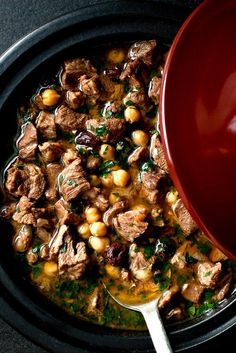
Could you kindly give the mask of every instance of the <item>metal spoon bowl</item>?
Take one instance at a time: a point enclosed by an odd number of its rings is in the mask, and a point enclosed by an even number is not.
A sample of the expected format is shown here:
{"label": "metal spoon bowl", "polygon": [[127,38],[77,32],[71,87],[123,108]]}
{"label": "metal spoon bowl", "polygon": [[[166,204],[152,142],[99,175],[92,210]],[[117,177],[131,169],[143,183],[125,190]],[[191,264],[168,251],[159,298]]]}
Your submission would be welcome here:
{"label": "metal spoon bowl", "polygon": [[107,291],[112,298],[114,300],[120,305],[128,309],[140,312],[143,316],[145,320],[148,329],[154,346],[157,353],[171,353],[173,352],[167,335],[160,315],[158,307],[158,303],[160,299],[159,295],[155,299],[139,304],[129,304],[125,302],[120,300],[109,291],[105,283],[103,283]]}

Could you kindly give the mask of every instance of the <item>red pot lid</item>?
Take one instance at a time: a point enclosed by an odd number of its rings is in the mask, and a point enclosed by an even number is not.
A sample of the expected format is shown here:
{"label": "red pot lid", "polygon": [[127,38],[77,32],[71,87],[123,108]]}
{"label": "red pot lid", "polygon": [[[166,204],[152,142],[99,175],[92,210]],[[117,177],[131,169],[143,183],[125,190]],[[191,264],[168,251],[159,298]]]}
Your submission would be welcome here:
{"label": "red pot lid", "polygon": [[236,0],[207,0],[194,11],[181,28],[175,39],[168,56],[164,72],[161,95],[160,118],[162,138],[172,178],[186,206],[199,226],[212,241],[227,255],[236,262]]}

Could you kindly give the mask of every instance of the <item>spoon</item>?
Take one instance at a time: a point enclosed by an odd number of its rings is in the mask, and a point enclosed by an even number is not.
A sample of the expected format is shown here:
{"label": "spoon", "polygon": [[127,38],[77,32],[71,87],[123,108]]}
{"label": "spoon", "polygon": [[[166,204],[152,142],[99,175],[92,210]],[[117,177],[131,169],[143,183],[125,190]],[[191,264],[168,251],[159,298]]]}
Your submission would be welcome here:
{"label": "spoon", "polygon": [[120,300],[109,291],[105,283],[102,283],[110,296],[114,300],[120,305],[128,309],[140,312],[143,316],[150,334],[156,353],[173,353],[171,346],[164,327],[159,311],[158,307],[158,303],[160,299],[160,296],[148,302],[143,303],[139,304],[132,304],[132,305]]}

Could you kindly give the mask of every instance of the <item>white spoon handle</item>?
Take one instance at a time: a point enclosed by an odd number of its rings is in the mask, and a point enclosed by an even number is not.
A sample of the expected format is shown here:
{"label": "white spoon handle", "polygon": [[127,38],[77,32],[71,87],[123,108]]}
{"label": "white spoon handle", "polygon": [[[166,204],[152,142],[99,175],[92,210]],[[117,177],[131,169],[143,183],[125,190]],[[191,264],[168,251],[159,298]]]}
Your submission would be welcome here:
{"label": "white spoon handle", "polygon": [[144,305],[143,306],[140,310],[143,315],[147,325],[153,344],[157,353],[173,353],[171,346],[164,327],[157,307],[157,303],[156,303],[151,302]]}

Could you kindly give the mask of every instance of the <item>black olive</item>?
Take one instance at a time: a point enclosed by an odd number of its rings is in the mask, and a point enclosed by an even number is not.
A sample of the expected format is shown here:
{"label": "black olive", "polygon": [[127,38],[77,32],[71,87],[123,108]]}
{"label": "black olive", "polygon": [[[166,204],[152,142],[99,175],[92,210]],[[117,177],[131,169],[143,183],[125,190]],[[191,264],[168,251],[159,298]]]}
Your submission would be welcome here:
{"label": "black olive", "polygon": [[116,243],[112,243],[105,253],[105,258],[109,264],[116,266],[120,266],[125,265],[126,262],[128,257],[128,251],[125,245],[121,244],[122,243],[114,242]]}
{"label": "black olive", "polygon": [[170,238],[164,236],[160,238],[159,238],[156,244],[155,254],[156,256],[158,261],[166,261],[171,257],[173,256],[176,250],[176,245],[174,241]]}
{"label": "black olive", "polygon": [[75,139],[75,143],[79,145],[82,145],[90,147],[97,147],[99,145],[99,141],[96,137],[96,136],[91,133],[87,131],[82,131],[77,135]]}

